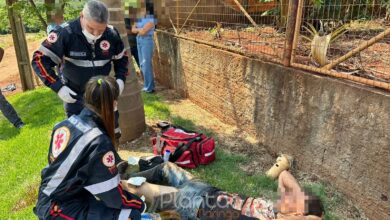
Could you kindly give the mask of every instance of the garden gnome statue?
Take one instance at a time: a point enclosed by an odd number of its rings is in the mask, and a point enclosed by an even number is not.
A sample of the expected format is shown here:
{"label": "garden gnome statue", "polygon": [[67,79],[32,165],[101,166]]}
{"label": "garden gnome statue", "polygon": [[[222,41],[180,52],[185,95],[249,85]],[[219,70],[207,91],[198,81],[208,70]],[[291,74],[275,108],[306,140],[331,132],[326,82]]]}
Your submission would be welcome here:
{"label": "garden gnome statue", "polygon": [[279,175],[281,172],[290,168],[292,161],[292,157],[288,155],[284,154],[281,154],[278,158],[277,156],[276,162],[266,173],[267,176],[273,179],[277,179]]}

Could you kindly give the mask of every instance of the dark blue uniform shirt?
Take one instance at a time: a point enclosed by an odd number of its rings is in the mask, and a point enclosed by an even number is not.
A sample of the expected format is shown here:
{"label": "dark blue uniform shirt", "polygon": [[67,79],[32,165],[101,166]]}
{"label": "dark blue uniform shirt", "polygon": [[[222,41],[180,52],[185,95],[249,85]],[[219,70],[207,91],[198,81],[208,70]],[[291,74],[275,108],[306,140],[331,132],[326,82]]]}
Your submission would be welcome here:
{"label": "dark blue uniform shirt", "polygon": [[[96,41],[95,44],[90,44],[82,33],[82,29],[79,18],[66,24],[61,28],[50,33],[47,38],[33,55],[32,66],[35,72],[44,83],[45,85],[58,92],[63,85],[67,86],[77,93],[82,95],[86,83],[91,77],[99,75],[109,75],[113,64],[116,78],[125,81],[128,70],[128,57],[119,33],[116,29],[109,25],[106,29],[101,38]],[[61,63],[62,69],[62,80],[56,74],[53,68]]]}
{"label": "dark blue uniform shirt", "polygon": [[48,157],[48,166],[43,169],[41,175],[42,178],[38,196],[38,201],[34,210],[35,214],[41,219],[47,219],[64,218],[81,220],[86,219],[101,220],[128,219],[140,219],[141,215],[145,208],[144,202],[137,196],[123,190],[116,165],[120,160],[119,156],[116,152],[112,143],[105,131],[102,122],[98,116],[86,107],[79,116],[74,116],[56,125],[53,131]]}

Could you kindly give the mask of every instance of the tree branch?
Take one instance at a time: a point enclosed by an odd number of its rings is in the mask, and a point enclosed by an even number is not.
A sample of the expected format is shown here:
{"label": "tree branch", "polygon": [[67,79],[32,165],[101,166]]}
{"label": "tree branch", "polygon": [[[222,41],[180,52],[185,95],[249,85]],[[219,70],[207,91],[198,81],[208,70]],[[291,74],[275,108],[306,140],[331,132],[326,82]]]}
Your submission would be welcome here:
{"label": "tree branch", "polygon": [[47,27],[47,23],[44,19],[39,12],[39,11],[36,6],[33,0],[29,0],[30,3],[36,14],[41,22],[41,23],[46,30]]}

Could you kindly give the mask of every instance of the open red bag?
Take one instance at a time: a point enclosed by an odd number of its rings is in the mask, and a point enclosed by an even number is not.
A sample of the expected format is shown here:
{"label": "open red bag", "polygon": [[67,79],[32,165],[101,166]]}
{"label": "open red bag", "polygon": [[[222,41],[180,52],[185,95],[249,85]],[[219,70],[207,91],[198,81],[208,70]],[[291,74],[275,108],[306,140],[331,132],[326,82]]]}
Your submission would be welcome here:
{"label": "open red bag", "polygon": [[153,151],[155,155],[164,155],[165,150],[169,150],[171,154],[168,160],[175,163],[179,166],[185,168],[195,168],[199,165],[205,165],[210,163],[215,160],[215,142],[212,137],[208,137],[200,133],[195,132],[187,130],[181,127],[170,125],[164,122],[162,126],[160,122],[158,125],[162,130],[157,136],[152,138]]}

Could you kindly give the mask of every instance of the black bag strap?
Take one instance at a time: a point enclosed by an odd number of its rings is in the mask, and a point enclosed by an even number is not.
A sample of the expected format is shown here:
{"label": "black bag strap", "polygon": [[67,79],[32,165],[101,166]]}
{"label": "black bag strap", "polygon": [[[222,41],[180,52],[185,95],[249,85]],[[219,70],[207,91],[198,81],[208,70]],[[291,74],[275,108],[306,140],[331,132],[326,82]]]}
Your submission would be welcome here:
{"label": "black bag strap", "polygon": [[157,123],[157,127],[159,127],[160,128],[162,133],[166,131],[170,128],[175,128],[180,129],[187,133],[193,133],[197,134],[197,132],[190,130],[187,129],[180,126],[171,124],[169,122],[163,121],[161,121]]}
{"label": "black bag strap", "polygon": [[162,137],[169,140],[182,141],[191,141],[191,140],[199,137],[199,138],[203,135],[201,134],[202,133],[198,134],[194,137],[184,138],[175,138],[167,136],[163,134],[160,136]]}
{"label": "black bag strap", "polygon": [[181,155],[195,142],[197,142],[201,141],[201,137],[198,136],[193,138],[188,142],[185,144],[181,143],[176,149],[173,154],[170,155],[169,160],[170,162],[174,162],[178,160]]}

